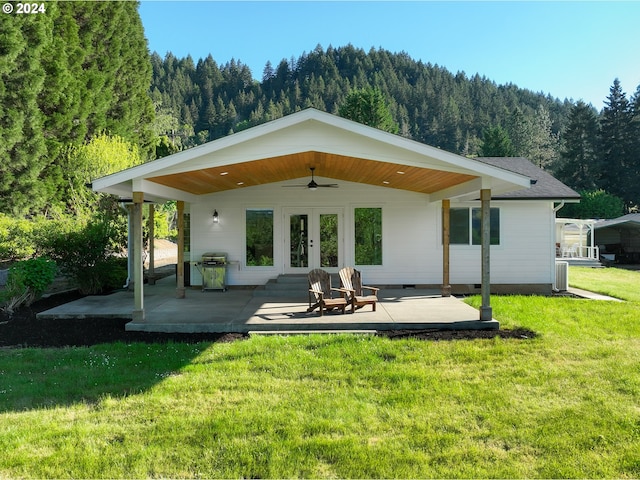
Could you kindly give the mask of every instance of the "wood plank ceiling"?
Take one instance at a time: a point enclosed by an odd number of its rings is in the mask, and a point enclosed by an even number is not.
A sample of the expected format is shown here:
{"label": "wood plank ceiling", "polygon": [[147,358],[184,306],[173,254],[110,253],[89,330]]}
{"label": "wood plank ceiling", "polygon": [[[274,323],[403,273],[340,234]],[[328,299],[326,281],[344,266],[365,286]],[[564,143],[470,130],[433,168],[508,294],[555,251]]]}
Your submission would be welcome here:
{"label": "wood plank ceiling", "polygon": [[147,180],[197,195],[208,194],[228,190],[296,179],[300,179],[297,183],[307,184],[311,175],[309,168],[315,167],[315,176],[400,189],[429,194],[476,178],[475,176],[364,159],[312,151],[251,161],[237,164],[153,177]]}

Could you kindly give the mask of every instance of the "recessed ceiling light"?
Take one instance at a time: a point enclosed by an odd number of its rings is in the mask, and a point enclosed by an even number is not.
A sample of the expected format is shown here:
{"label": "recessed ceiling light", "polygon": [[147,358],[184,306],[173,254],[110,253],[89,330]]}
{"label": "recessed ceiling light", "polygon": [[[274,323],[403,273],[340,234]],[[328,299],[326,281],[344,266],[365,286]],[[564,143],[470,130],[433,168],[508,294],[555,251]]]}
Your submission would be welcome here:
{"label": "recessed ceiling light", "polygon": [[228,172],[224,171],[226,172],[221,172],[220,175],[222,176],[227,175],[230,173]]}
{"label": "recessed ceiling light", "polygon": [[386,181],[381,182],[384,184],[388,184],[391,182],[384,180]]}
{"label": "recessed ceiling light", "polygon": [[404,174],[406,173],[403,171],[398,171],[395,173],[403,175]]}
{"label": "recessed ceiling light", "polygon": [[237,182],[237,185],[242,185],[245,183],[243,182]]}

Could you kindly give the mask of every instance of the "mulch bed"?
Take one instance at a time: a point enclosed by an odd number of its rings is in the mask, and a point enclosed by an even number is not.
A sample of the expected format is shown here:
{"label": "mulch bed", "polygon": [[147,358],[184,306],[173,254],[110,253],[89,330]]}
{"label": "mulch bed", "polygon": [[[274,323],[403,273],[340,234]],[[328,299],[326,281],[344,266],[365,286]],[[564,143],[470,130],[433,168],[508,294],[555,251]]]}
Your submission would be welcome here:
{"label": "mulch bed", "polygon": [[[80,294],[76,292],[67,292],[42,299],[28,307],[19,308],[11,317],[0,311],[0,348],[15,347],[48,347],[87,346],[115,342],[135,342],[158,343],[171,341],[191,343],[202,342],[230,342],[247,338],[248,334],[236,333],[202,333],[198,334],[134,332],[125,331],[125,324],[130,320],[109,318],[40,320],[35,317],[37,313],[80,298]],[[497,338],[530,339],[536,336],[535,332],[523,329],[503,330],[407,330],[379,331],[378,335],[393,339],[412,338],[427,340],[456,340]]]}

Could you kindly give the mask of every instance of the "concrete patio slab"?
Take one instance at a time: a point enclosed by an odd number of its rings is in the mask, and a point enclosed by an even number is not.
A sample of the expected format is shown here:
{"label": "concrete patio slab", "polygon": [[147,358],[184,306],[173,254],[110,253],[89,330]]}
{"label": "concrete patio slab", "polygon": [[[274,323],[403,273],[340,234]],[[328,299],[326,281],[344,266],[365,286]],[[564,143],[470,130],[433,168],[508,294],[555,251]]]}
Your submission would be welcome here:
{"label": "concrete patio slab", "polygon": [[[384,289],[379,292],[379,301],[375,313],[369,305],[353,313],[330,312],[321,317],[316,312],[307,312],[308,305],[305,290],[298,295],[289,297],[276,297],[254,296],[252,289],[230,289],[225,292],[211,291],[187,290],[185,299],[177,299],[175,293],[175,277],[171,276],[158,281],[155,285],[145,285],[144,294],[145,320],[127,323],[126,330],[133,331],[164,332],[169,333],[279,331],[330,331],[424,329],[499,329],[498,321],[480,322],[477,310],[455,297],[441,297],[437,291],[420,289]],[[104,296],[89,296],[37,314],[39,318],[55,320],[62,318],[131,318],[134,304],[133,292],[122,291]]]}

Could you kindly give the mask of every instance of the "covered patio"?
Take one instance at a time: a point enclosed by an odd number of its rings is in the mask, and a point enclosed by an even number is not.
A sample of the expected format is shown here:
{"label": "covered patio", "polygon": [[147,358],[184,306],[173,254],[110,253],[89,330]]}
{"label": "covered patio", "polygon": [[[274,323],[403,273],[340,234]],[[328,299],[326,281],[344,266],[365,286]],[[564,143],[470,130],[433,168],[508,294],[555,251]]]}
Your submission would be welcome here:
{"label": "covered patio", "polygon": [[[176,276],[169,276],[144,289],[146,315],[144,321],[133,320],[125,326],[128,331],[147,331],[171,333],[190,333],[263,332],[284,333],[289,332],[370,331],[413,329],[499,329],[499,323],[495,320],[483,321],[478,320],[478,311],[454,296],[443,297],[439,290],[412,288],[382,289],[379,294],[379,303],[375,312],[368,306],[353,313],[331,313],[320,317],[317,312],[307,313],[306,289],[295,287],[290,296],[258,295],[254,289],[232,288],[225,292],[205,291],[191,291],[186,298],[175,298]],[[38,314],[38,318],[54,320],[66,318],[133,318],[131,306],[134,299],[134,291],[120,291],[107,296],[89,296]]]}
{"label": "covered patio", "polygon": [[594,226],[597,220],[584,219],[556,218],[556,258],[565,260],[573,264],[578,264],[578,261],[591,261],[597,263],[600,257],[599,247],[596,244],[594,237]]}
{"label": "covered patio", "polygon": [[[306,306],[306,286],[304,298],[271,302],[240,291],[250,286],[262,285],[281,274],[305,274],[313,268],[324,268],[335,274],[342,266],[359,265],[372,285],[422,285],[439,289],[427,292],[383,290],[379,313],[360,312],[340,320],[324,320],[333,328],[362,328],[369,323],[394,328],[413,322],[438,328],[455,323],[468,328],[481,328],[477,321],[495,329],[490,301],[492,284],[490,249],[500,221],[497,206],[492,226],[492,196],[531,188],[531,176],[454,154],[310,108],[158,160],[94,180],[93,190],[116,195],[129,202],[130,224],[130,292],[122,293],[130,329],[162,331],[170,328],[174,331],[239,331],[283,325],[316,328],[322,323],[313,315],[299,315],[292,305]],[[143,203],[176,200],[178,244],[176,281],[159,295],[143,284],[143,265],[140,253],[143,249]],[[228,284],[238,288],[224,297],[186,291],[190,285],[205,284],[196,268],[208,252],[222,252],[235,269],[227,270]],[[507,284],[552,285],[550,248],[537,249],[547,269],[534,280],[511,278],[512,269],[498,266]],[[450,297],[454,288],[481,294],[482,304],[478,311]],[[363,212],[376,219],[376,235],[368,235],[366,245],[358,236]],[[458,237],[451,248],[451,211],[464,215],[463,242]],[[504,237],[524,215],[513,213],[514,222],[508,223],[507,211],[514,207],[503,204]],[[360,245],[377,249],[377,256],[358,258]],[[437,313],[447,303],[460,304],[464,312]],[[503,255],[515,254],[517,241],[497,247]],[[323,218],[334,226],[328,241],[321,236]],[[294,260],[297,242],[308,254],[304,261]],[[535,201],[520,208],[548,215]],[[265,232],[265,238],[254,239],[256,231]],[[148,223],[153,224],[153,208]],[[225,315],[226,302],[232,304]],[[322,257],[332,247],[331,255]]]}

